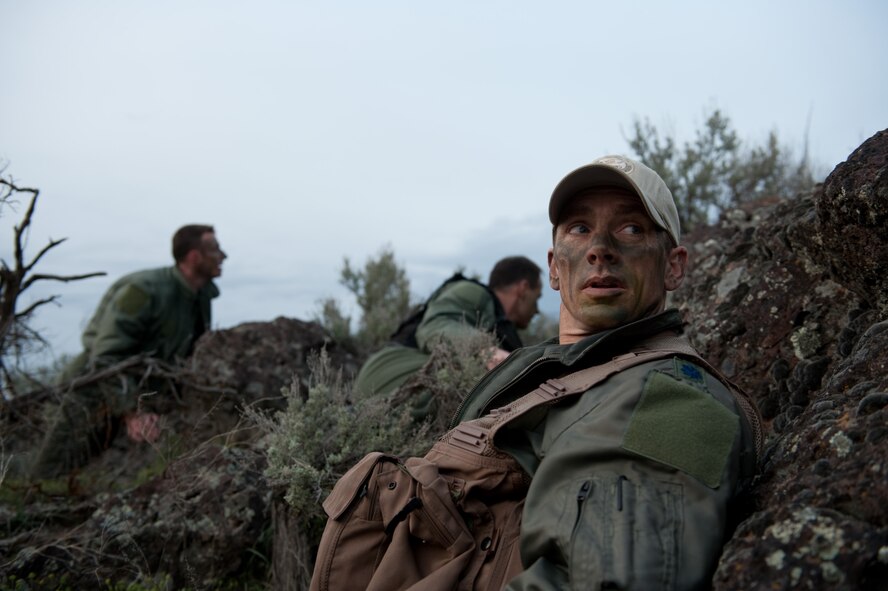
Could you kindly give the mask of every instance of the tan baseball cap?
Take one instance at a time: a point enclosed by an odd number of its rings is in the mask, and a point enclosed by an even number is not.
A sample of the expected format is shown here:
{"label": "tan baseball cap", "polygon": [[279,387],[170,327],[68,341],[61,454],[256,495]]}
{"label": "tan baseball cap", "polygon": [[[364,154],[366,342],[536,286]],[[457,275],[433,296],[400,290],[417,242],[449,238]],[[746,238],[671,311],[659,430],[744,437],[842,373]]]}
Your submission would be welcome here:
{"label": "tan baseball cap", "polygon": [[680,222],[672,193],[658,174],[644,164],[620,155],[611,155],[598,158],[589,164],[576,169],[561,180],[552,193],[549,205],[549,218],[553,225],[557,225],[558,219],[567,202],[578,193],[592,188],[608,186],[625,188],[637,194],[640,198],[651,219],[660,227],[666,230],[678,245],[680,241]]}

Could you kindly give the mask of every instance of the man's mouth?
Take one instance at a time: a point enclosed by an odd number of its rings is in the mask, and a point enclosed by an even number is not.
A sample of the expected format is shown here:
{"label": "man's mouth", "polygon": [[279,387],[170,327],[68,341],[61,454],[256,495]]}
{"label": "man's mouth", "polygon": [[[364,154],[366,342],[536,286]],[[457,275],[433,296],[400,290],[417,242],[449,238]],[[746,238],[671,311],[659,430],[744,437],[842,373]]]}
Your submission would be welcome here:
{"label": "man's mouth", "polygon": [[590,287],[597,288],[611,288],[616,287],[621,288],[625,287],[622,281],[613,276],[608,275],[604,276],[594,276],[585,281],[584,288]]}
{"label": "man's mouth", "polygon": [[613,276],[595,276],[588,279],[583,285],[583,291],[592,295],[603,296],[610,296],[620,294],[625,288],[625,284],[620,280]]}

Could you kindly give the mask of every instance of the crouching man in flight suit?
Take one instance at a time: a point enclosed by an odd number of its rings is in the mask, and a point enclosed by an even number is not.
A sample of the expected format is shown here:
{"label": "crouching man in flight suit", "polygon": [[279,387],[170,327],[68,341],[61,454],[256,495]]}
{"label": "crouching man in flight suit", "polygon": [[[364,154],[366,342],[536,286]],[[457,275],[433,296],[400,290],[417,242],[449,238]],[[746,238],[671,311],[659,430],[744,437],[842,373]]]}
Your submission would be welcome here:
{"label": "crouching man in flight suit", "polygon": [[[77,377],[108,367],[137,355],[144,355],[165,362],[173,362],[189,355],[197,338],[211,327],[211,300],[220,294],[213,280],[221,275],[221,267],[226,255],[221,249],[212,226],[192,224],[178,228],[171,243],[175,265],[131,273],[117,280],[104,295],[82,336],[84,350],[65,369],[59,379],[59,384],[68,385]],[[149,384],[137,384],[132,375],[115,375],[65,392],[56,420],[49,429],[30,469],[33,478],[51,478],[86,464],[91,457],[108,447],[118,427],[125,428],[130,439],[136,442],[154,442],[160,435],[159,415],[139,409],[138,397],[140,393],[162,390],[164,386],[156,380]]]}
{"label": "crouching man in flight suit", "polygon": [[[753,476],[760,429],[757,412],[743,395],[735,393],[704,361],[677,355],[625,368],[577,396],[524,415],[497,433],[496,446],[514,457],[532,477],[523,514],[520,543],[523,571],[506,586],[509,590],[708,589],[731,524],[733,503]],[[685,339],[678,310],[665,310],[666,293],[679,287],[685,275],[689,252],[680,244],[679,216],[671,193],[657,173],[640,163],[621,156],[607,156],[570,173],[556,186],[549,203],[549,217],[553,227],[553,245],[548,252],[550,286],[561,295],[559,339],[518,350],[483,378],[470,393],[452,424],[477,418],[520,397],[545,381],[640,350],[651,337],[664,334]]]}

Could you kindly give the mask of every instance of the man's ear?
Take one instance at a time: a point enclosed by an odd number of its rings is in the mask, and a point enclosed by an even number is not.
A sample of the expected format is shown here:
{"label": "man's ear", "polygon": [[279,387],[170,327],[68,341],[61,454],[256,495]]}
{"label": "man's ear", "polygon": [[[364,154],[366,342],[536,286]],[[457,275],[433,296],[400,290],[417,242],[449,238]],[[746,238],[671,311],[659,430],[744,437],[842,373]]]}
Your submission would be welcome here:
{"label": "man's ear", "polygon": [[558,291],[560,288],[560,284],[557,267],[554,261],[554,249],[550,247],[547,253],[547,257],[549,268],[549,281],[551,289]]}
{"label": "man's ear", "polygon": [[529,291],[530,287],[530,282],[526,279],[521,279],[517,285],[517,293],[519,298],[523,298],[525,293]]}
{"label": "man's ear", "polygon": [[185,256],[183,260],[186,266],[193,267],[200,263],[202,259],[203,255],[200,250],[195,248],[190,250]]}
{"label": "man's ear", "polygon": [[665,287],[667,291],[672,291],[678,288],[682,283],[686,273],[688,258],[688,253],[686,248],[682,246],[674,247],[667,255],[665,274]]}

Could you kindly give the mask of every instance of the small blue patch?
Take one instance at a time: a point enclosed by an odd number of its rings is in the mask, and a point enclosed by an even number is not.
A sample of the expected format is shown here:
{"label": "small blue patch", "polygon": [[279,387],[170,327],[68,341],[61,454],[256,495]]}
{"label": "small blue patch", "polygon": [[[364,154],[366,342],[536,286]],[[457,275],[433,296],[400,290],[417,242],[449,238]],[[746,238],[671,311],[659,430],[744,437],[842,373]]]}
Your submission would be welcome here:
{"label": "small blue patch", "polygon": [[688,364],[682,364],[681,369],[682,374],[686,377],[692,380],[697,381],[702,381],[703,377],[702,374],[698,368],[692,365]]}
{"label": "small blue patch", "polygon": [[696,365],[686,360],[676,357],[674,360],[674,376],[679,379],[702,390],[707,391],[704,372]]}

